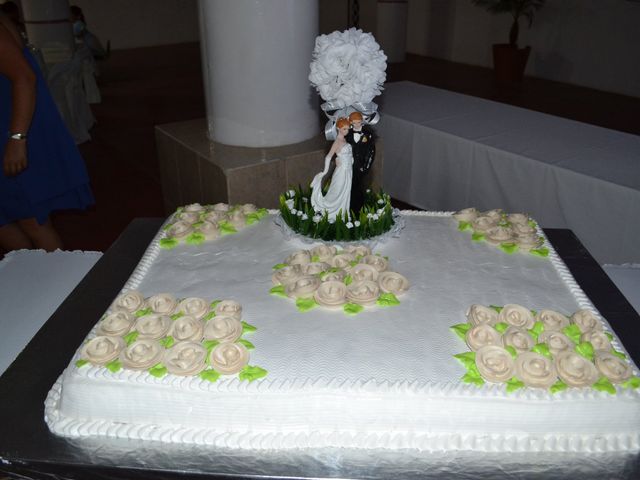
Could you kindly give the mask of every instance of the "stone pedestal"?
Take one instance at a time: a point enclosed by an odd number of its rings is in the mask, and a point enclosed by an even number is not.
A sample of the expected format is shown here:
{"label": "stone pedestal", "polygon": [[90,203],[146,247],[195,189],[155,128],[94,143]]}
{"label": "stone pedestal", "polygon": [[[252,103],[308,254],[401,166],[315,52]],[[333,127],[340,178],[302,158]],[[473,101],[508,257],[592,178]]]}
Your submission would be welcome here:
{"label": "stone pedestal", "polygon": [[[233,204],[252,203],[260,207],[275,208],[279,206],[279,195],[291,186],[308,185],[315,174],[323,170],[325,157],[331,144],[321,135],[300,143],[278,147],[254,148],[229,146],[210,141],[207,135],[207,123],[206,118],[157,126],[155,131],[165,209],[167,214],[172,213],[179,206],[192,203],[211,204],[221,202]],[[376,158],[370,175],[372,188],[378,189],[382,184],[383,152],[382,140],[378,139],[376,145]]]}

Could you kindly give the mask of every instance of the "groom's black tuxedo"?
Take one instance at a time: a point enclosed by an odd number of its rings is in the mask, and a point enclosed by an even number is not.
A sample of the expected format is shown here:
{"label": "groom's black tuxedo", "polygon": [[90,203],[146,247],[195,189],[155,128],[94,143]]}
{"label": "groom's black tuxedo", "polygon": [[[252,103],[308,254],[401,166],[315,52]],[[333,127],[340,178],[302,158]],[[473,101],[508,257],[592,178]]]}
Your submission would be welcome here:
{"label": "groom's black tuxedo", "polygon": [[[357,214],[360,210],[364,203],[366,184],[365,179],[373,163],[375,155],[375,134],[371,128],[364,125],[359,133],[351,129],[344,139],[352,146],[353,160],[353,173],[351,191],[350,209]],[[356,133],[360,134],[357,140]]]}

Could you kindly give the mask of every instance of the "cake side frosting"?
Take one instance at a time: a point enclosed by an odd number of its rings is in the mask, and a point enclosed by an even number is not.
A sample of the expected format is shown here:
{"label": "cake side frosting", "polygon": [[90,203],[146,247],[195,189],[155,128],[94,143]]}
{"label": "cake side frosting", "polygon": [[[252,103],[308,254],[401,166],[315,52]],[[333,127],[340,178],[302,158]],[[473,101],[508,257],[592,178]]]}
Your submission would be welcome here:
{"label": "cake side frosting", "polygon": [[[302,244],[293,240],[284,245],[276,227],[266,220],[232,237],[215,241],[196,257],[179,246],[170,253],[159,250],[157,235],[124,289],[138,288],[145,294],[170,290],[178,296],[237,297],[246,307],[248,322],[260,326],[260,363],[269,368],[269,378],[250,383],[224,379],[214,383],[168,375],[159,380],[141,371],[111,373],[100,367],[68,368],[51,392],[45,410],[51,430],[69,436],[100,435],[254,448],[298,448],[308,446],[334,446],[435,449],[538,450],[637,449],[640,418],[640,397],[636,391],[620,391],[616,396],[580,389],[554,394],[528,389],[507,395],[501,386],[476,387],[458,383],[464,371],[451,357],[460,350],[459,341],[447,329],[463,319],[469,303],[499,304],[515,301],[541,308],[548,305],[568,313],[584,307],[597,313],[549,243],[549,259],[510,255],[459,238],[455,223],[447,213],[404,212],[407,227],[401,239],[393,239],[379,248],[399,265],[412,283],[411,295],[400,306],[386,310],[382,308],[350,318],[329,312],[282,312],[281,300],[263,295],[271,275],[259,279],[255,272],[270,267]],[[189,416],[169,409],[175,401],[201,414]],[[90,400],[98,387],[103,392],[104,404]],[[143,404],[158,406],[150,413],[137,410]],[[615,349],[625,351],[614,336]],[[162,400],[169,390],[173,401]],[[545,280],[532,282],[531,274]]]}

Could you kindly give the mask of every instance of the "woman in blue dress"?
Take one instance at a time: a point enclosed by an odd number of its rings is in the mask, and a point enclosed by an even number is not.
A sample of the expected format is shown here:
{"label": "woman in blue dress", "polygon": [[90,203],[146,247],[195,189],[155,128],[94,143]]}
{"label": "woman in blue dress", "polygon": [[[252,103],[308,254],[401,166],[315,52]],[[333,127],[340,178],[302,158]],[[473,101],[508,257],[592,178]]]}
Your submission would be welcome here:
{"label": "woman in blue dress", "polygon": [[57,109],[35,60],[23,43],[19,32],[7,17],[0,13],[0,156],[2,163],[0,174],[0,247],[6,251],[24,248],[39,248],[51,251],[62,247],[62,243],[48,216],[52,211],[62,209],[83,209],[94,203],[84,162]]}

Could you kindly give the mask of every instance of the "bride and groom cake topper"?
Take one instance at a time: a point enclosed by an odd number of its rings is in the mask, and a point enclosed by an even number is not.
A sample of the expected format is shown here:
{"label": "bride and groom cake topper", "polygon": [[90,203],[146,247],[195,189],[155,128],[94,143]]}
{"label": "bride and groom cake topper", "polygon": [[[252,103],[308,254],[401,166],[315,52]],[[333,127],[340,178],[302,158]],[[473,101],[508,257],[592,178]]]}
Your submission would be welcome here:
{"label": "bride and groom cake topper", "polygon": [[[339,118],[336,122],[337,135],[326,158],[323,171],[317,174],[311,183],[312,192],[310,202],[316,212],[326,212],[331,222],[339,215],[349,215],[350,210],[358,213],[363,206],[367,175],[373,163],[375,155],[375,136],[373,131],[364,121],[363,115],[359,111],[354,111],[347,117]],[[323,179],[328,172],[334,155],[336,166],[328,190],[323,194],[322,187]]]}

